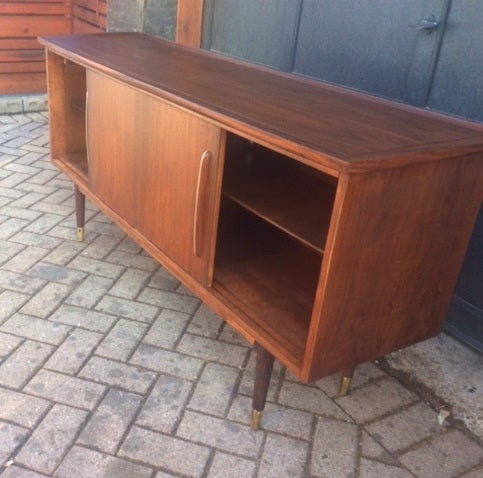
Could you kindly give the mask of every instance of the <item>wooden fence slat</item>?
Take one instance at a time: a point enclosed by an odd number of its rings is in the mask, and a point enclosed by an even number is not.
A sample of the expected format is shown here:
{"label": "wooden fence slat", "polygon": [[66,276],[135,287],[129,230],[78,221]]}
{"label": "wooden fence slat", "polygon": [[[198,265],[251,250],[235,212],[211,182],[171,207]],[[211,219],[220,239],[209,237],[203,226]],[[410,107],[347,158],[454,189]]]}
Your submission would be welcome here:
{"label": "wooden fence slat", "polygon": [[75,5],[99,12],[99,14],[107,15],[107,1],[105,0],[71,0],[73,1],[73,5]]}
{"label": "wooden fence slat", "polygon": [[42,48],[36,39],[32,38],[0,38],[0,51],[5,50],[29,50],[40,49]]}
{"label": "wooden fence slat", "polygon": [[95,11],[93,11],[74,5],[73,10],[73,17],[95,25],[104,26],[105,24],[105,16],[98,15]]}
{"label": "wooden fence slat", "polygon": [[13,94],[20,93],[24,94],[33,93],[42,93],[46,91],[46,76],[44,72],[40,73],[19,73],[4,75],[0,75],[0,94]]}
{"label": "wooden fence slat", "polygon": [[34,37],[43,35],[62,34],[67,34],[71,32],[71,19],[64,17],[22,16],[6,15],[0,17],[0,31],[3,37]]}
{"label": "wooden fence slat", "polygon": [[43,62],[45,59],[45,54],[42,49],[34,50],[0,50],[0,63],[5,62],[27,62],[38,61]]}
{"label": "wooden fence slat", "polygon": [[0,74],[11,73],[30,73],[45,72],[46,67],[44,61],[36,61],[28,62],[22,61],[24,62],[0,62]]}
{"label": "wooden fence slat", "polygon": [[73,18],[73,32],[76,33],[82,34],[83,33],[101,33],[105,31],[105,30],[100,27],[91,24],[83,21],[77,18]]}
{"label": "wooden fence slat", "polygon": [[5,14],[22,15],[62,15],[71,16],[71,4],[45,3],[28,4],[10,3],[1,3],[0,5],[0,15]]}

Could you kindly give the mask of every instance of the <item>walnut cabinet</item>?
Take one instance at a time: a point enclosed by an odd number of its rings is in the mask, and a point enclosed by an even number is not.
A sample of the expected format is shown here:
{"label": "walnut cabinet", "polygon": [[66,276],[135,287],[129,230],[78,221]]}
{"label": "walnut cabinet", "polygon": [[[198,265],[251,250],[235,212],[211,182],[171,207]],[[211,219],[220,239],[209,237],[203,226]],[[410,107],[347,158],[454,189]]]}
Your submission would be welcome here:
{"label": "walnut cabinet", "polygon": [[255,414],[262,411],[274,357],[306,382],[340,371],[348,378],[356,365],[439,334],[482,198],[483,127],[478,125],[245,63],[134,33],[53,37],[41,39],[47,50],[52,159],[75,182],[79,228],[83,228],[83,202],[85,195],[256,347],[258,357],[254,401]]}

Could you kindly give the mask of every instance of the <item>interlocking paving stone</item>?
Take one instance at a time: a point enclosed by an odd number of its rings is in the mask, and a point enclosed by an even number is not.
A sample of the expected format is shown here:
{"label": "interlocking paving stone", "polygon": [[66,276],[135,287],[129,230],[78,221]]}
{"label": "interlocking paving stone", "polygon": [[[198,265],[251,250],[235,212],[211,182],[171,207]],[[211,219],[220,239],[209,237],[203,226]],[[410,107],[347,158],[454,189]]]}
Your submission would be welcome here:
{"label": "interlocking paving stone", "polygon": [[133,301],[117,297],[113,297],[106,295],[101,300],[96,306],[96,309],[108,313],[124,317],[142,322],[150,323],[159,313],[159,308],[154,306]]}
{"label": "interlocking paving stone", "polygon": [[0,366],[0,385],[7,386],[13,388],[19,388],[29,379],[46,360],[53,350],[53,346],[28,340],[20,345]]}
{"label": "interlocking paving stone", "polygon": [[113,237],[109,236],[98,236],[95,240],[88,244],[88,245],[82,252],[81,256],[89,257],[95,259],[104,259],[120,241],[120,238]]}
{"label": "interlocking paving stone", "polygon": [[217,451],[214,457],[208,474],[208,478],[250,478],[254,477],[255,469],[256,465],[254,461],[225,453]]}
{"label": "interlocking paving stone", "polygon": [[133,392],[145,393],[154,381],[156,376],[154,372],[143,371],[137,367],[121,363],[116,361],[105,359],[101,357],[92,357],[80,371],[79,376],[81,377],[108,384],[112,386],[117,386]]}
{"label": "interlocking paving stone", "polygon": [[[60,266],[68,264],[77,254],[85,248],[85,244],[80,242],[75,241],[65,241],[60,244],[45,257],[45,261],[52,264]],[[83,277],[85,274],[75,271]]]}
{"label": "interlocking paving stone", "polygon": [[305,471],[305,467],[309,449],[308,443],[291,438],[272,434],[268,434],[267,438],[260,461],[259,476],[266,478],[278,478],[282,476],[298,477],[302,478],[306,476]]}
{"label": "interlocking paving stone", "polygon": [[106,386],[99,384],[47,370],[40,370],[24,388],[24,391],[31,394],[71,406],[91,410],[96,406],[104,394]]}
{"label": "interlocking paving stone", "polygon": [[357,425],[339,420],[335,420],[321,417],[318,422],[314,436],[313,449],[310,466],[310,472],[317,476],[329,476],[332,478],[345,478],[354,474],[356,467],[358,446],[359,430]]}
{"label": "interlocking paving stone", "polygon": [[24,273],[26,272],[47,254],[49,253],[49,250],[44,249],[33,246],[27,247],[5,264],[2,266],[6,269],[15,272]]}
{"label": "interlocking paving stone", "polygon": [[72,293],[66,300],[65,302],[72,305],[87,308],[91,308],[102,298],[105,293],[113,285],[113,280],[111,279],[94,275],[89,275]]}
{"label": "interlocking paving stone", "polygon": [[12,353],[14,349],[18,347],[18,346],[23,340],[22,338],[14,336],[13,335],[0,332],[0,357],[4,357]]}
{"label": "interlocking paving stone", "polygon": [[0,327],[0,330],[5,332],[10,333],[30,339],[57,345],[61,343],[70,331],[71,327],[69,326],[26,315],[20,313],[16,313]]}
{"label": "interlocking paving stone", "polygon": [[185,333],[178,345],[177,350],[196,357],[206,360],[210,360],[217,361],[224,364],[233,366],[242,367],[246,359],[249,349],[244,347],[228,344],[203,337],[196,336]]}
{"label": "interlocking paving stone", "polygon": [[219,336],[223,323],[220,317],[205,305],[201,304],[189,325],[187,331],[194,334],[205,336],[211,338],[216,338]]}
{"label": "interlocking paving stone", "polygon": [[127,299],[134,299],[140,292],[146,284],[151,275],[148,271],[137,269],[130,267],[120,277],[109,291],[110,295],[121,297]]}
{"label": "interlocking paving stone", "polygon": [[123,361],[127,360],[142,338],[148,325],[138,322],[125,319],[120,319],[109,332],[100,345],[97,347],[96,354],[106,357]]}
{"label": "interlocking paving stone", "polygon": [[385,464],[375,461],[362,458],[359,469],[359,478],[371,478],[375,477],[388,478],[412,478],[415,476],[405,469],[400,467]]}
{"label": "interlocking paving stone", "polygon": [[29,271],[29,275],[35,276],[45,280],[68,285],[75,285],[80,283],[86,276],[86,274],[60,265],[52,264],[44,261],[37,264]]}
{"label": "interlocking paving stone", "polygon": [[196,380],[203,364],[202,360],[182,354],[173,352],[144,344],[141,344],[136,351],[130,360],[130,363],[163,373],[177,376],[191,380]]}
{"label": "interlocking paving stone", "polygon": [[177,438],[157,433],[137,427],[133,427],[120,449],[119,456],[139,460],[156,467],[166,468],[175,472],[184,474],[195,477],[201,476],[206,466],[210,452],[209,448]]}
{"label": "interlocking paving stone", "polygon": [[44,368],[68,374],[76,374],[94,349],[102,339],[103,335],[96,332],[75,328],[68,336],[46,363]]}
{"label": "interlocking paving stone", "polygon": [[159,263],[155,261],[155,259],[151,257],[138,254],[132,254],[121,251],[114,250],[110,255],[106,257],[106,261],[111,263],[118,264],[125,266],[132,267],[143,270],[153,272],[159,268]]}
{"label": "interlocking paving stone", "polygon": [[24,468],[13,465],[5,469],[5,470],[1,475],[2,478],[43,478],[48,475],[38,473]]}
{"label": "interlocking paving stone", "polygon": [[87,412],[63,405],[56,404],[49,412],[36,429],[17,455],[15,461],[28,467],[34,470],[49,474],[52,473],[74,440],[87,415]]}
{"label": "interlocking paving stone", "polygon": [[436,476],[439,478],[451,478],[468,470],[483,461],[483,448],[460,431],[453,429],[445,434],[437,436],[426,442],[421,446],[402,455],[400,460],[408,469],[421,478],[432,478]]}
{"label": "interlocking paving stone", "polygon": [[47,318],[53,310],[55,310],[61,304],[71,291],[71,287],[66,285],[55,283],[47,283],[44,287],[31,298],[21,309],[21,313],[39,317],[40,318]]}
{"label": "interlocking paving stone", "polygon": [[112,325],[117,319],[117,317],[77,307],[67,305],[63,305],[48,319],[51,321],[67,324],[88,329],[94,331],[101,332],[105,332],[110,329]]}
{"label": "interlocking paving stone", "polygon": [[2,270],[2,274],[0,276],[0,288],[2,288],[13,291],[28,294],[32,294],[38,291],[45,283],[45,281],[37,278],[31,277],[27,275],[17,273],[5,270]]}
{"label": "interlocking paving stone", "polygon": [[21,307],[30,297],[29,295],[11,291],[5,290],[0,293],[0,325],[9,317]]}
{"label": "interlocking paving stone", "polygon": [[0,467],[9,459],[22,440],[28,435],[29,431],[22,427],[8,423],[0,421]]}
{"label": "interlocking paving stone", "polygon": [[44,214],[37,219],[29,224],[24,230],[30,232],[40,234],[44,234],[51,230],[51,229],[63,219],[63,217],[59,215],[49,214]]}
{"label": "interlocking paving stone", "polygon": [[137,418],[136,423],[164,433],[171,433],[180,418],[192,389],[193,384],[186,380],[176,377],[161,375],[151,392]]}
{"label": "interlocking paving stone", "polygon": [[115,264],[111,264],[106,262],[95,259],[79,256],[78,256],[70,262],[69,266],[80,271],[105,277],[112,279],[117,279],[122,273],[125,268]]}
{"label": "interlocking paving stone", "polygon": [[142,401],[142,396],[121,390],[111,389],[106,395],[92,416],[78,439],[78,443],[90,446],[108,453],[115,453],[117,447],[121,441],[127,429],[135,414],[139,408]]}
{"label": "interlocking paving stone", "polygon": [[6,239],[11,237],[15,235],[24,227],[28,224],[27,220],[18,219],[14,218],[9,218],[2,222],[2,226],[0,229],[0,239]]}
{"label": "interlocking paving stone", "polygon": [[208,363],[205,367],[198,381],[193,394],[189,403],[189,408],[221,417],[225,416],[232,399],[233,392],[239,378],[240,372],[238,369],[216,363]]}
{"label": "interlocking paving stone", "polygon": [[27,231],[21,231],[14,235],[11,239],[15,242],[31,246],[35,246],[40,247],[46,249],[52,249],[60,244],[60,239],[55,238],[47,235],[41,234],[32,233]]}
{"label": "interlocking paving stone", "polygon": [[350,418],[344,411],[325,395],[322,391],[315,387],[291,382],[284,382],[280,391],[279,399],[279,403],[306,411],[330,417],[342,419],[342,420]]}
{"label": "interlocking paving stone", "polygon": [[[314,418],[312,414],[299,410],[267,402],[263,414],[263,418],[261,427],[265,430],[280,433],[301,439],[310,440]],[[250,424],[252,407],[252,401],[250,397],[239,396],[235,398],[228,414],[229,419],[247,424]]]}
{"label": "interlocking paving stone", "polygon": [[0,420],[4,420],[9,421],[24,427],[31,428],[35,425],[51,404],[49,401],[22,393],[0,388]]}
{"label": "interlocking paving stone", "polygon": [[417,399],[416,395],[405,388],[392,378],[388,378],[382,380],[370,383],[366,386],[353,391],[346,396],[338,398],[335,401],[355,420],[359,422],[366,422],[377,418],[402,406],[407,405]]}
{"label": "interlocking paving stone", "polygon": [[360,447],[361,456],[376,459],[377,461],[385,463],[391,465],[398,465],[399,461],[391,454],[379,443],[370,435],[364,430],[363,430],[361,434]]}
{"label": "interlocking paving stone", "polygon": [[191,317],[187,314],[166,309],[165,308],[152,324],[147,334],[143,339],[144,343],[168,349],[173,349],[176,344],[179,340],[187,324]]}
{"label": "interlocking paving stone", "polygon": [[385,418],[372,423],[367,426],[368,432],[390,451],[395,452],[404,449],[425,438],[441,433],[446,429],[446,425],[439,425],[438,420],[438,414],[428,406],[420,402],[406,409],[402,410]]}
{"label": "interlocking paving stone", "polygon": [[152,288],[145,288],[141,293],[138,298],[139,301],[165,308],[187,313],[191,313],[199,306],[199,299],[183,295],[173,292],[162,291]]}
{"label": "interlocking paving stone", "polygon": [[177,436],[190,440],[204,443],[222,450],[253,458],[257,456],[262,445],[263,435],[260,433],[254,433],[250,427],[226,420],[190,411],[187,410],[177,430]]}
{"label": "interlocking paving stone", "polygon": [[76,477],[101,478],[150,478],[152,475],[152,469],[145,466],[133,463],[126,460],[92,450],[81,447],[75,446],[69,452],[54,475],[58,478],[72,478]]}
{"label": "interlocking paving stone", "polygon": [[167,270],[163,268],[159,268],[154,274],[151,278],[148,284],[149,287],[167,291],[174,291],[180,286],[180,282],[171,275]]}

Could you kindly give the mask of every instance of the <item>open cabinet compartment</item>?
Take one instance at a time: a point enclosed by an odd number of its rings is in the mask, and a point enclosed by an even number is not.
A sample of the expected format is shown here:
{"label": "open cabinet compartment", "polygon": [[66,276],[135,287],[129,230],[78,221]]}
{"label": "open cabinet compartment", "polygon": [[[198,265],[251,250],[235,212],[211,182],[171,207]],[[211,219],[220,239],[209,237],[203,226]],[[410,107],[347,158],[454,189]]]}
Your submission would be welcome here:
{"label": "open cabinet compartment", "polygon": [[335,195],[337,183],[336,179],[286,156],[228,133],[227,142],[213,286],[226,300],[253,323],[258,336],[262,336],[276,350],[296,369],[300,369],[304,359],[306,344]]}
{"label": "open cabinet compartment", "polygon": [[88,184],[88,160],[86,127],[87,123],[87,101],[86,72],[85,68],[73,62],[49,52],[48,59],[50,71],[56,71],[55,75],[49,74],[49,88],[50,116],[52,143],[52,158],[64,169],[72,173],[78,183]]}

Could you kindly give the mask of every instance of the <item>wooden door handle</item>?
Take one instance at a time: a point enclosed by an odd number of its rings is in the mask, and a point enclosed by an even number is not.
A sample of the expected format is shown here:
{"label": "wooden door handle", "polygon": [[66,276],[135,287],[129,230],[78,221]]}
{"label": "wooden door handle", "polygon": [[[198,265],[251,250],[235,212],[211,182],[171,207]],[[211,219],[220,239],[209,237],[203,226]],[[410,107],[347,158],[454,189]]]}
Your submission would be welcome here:
{"label": "wooden door handle", "polygon": [[205,210],[204,204],[206,200],[206,196],[208,191],[209,173],[210,160],[211,156],[210,151],[204,151],[200,159],[196,191],[194,215],[193,242],[193,252],[196,257],[201,257],[203,250],[203,241],[202,218],[203,213]]}
{"label": "wooden door handle", "polygon": [[85,125],[86,147],[86,154],[87,162],[89,165],[90,159],[90,153],[89,142],[90,138],[89,129],[89,91],[86,91],[85,110]]}

